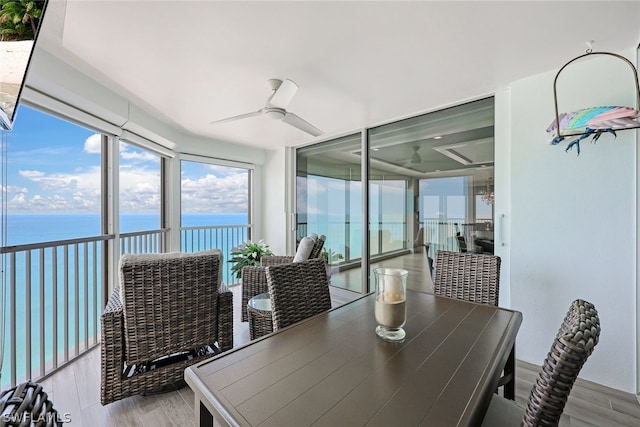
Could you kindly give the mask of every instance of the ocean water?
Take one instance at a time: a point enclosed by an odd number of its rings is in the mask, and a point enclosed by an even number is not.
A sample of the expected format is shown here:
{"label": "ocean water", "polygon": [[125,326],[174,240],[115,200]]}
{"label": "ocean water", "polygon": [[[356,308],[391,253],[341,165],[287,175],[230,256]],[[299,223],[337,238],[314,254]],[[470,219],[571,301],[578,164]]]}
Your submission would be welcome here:
{"label": "ocean water", "polygon": [[[70,214],[9,214],[7,220],[7,233],[3,240],[8,246],[86,237],[100,236],[101,224],[100,214]],[[182,226],[223,225],[246,225],[248,221],[248,214],[236,213],[230,214],[185,214],[182,218]],[[160,229],[160,214],[122,214],[120,218],[120,229],[122,233]]]}
{"label": "ocean water", "polygon": [[[52,249],[31,252],[30,260],[26,259],[24,251],[13,258],[9,255],[3,255],[2,272],[6,283],[3,288],[4,304],[0,304],[0,315],[5,323],[4,354],[0,379],[0,389],[5,389],[10,384],[11,352],[15,350],[18,381],[39,376],[41,348],[40,336],[44,334],[44,365],[49,370],[55,350],[59,361],[66,350],[73,356],[78,340],[81,349],[85,338],[90,344],[97,340],[98,325],[92,320],[92,315],[88,314],[89,323],[84,322],[85,313],[100,313],[105,303],[102,299],[101,263],[82,263],[84,258],[101,260],[101,245],[79,245],[66,250],[62,246],[55,251],[55,262]],[[93,214],[9,214],[7,220],[7,232],[2,243],[9,246],[100,236],[100,215]],[[182,226],[247,225],[248,218],[246,214],[187,214],[182,217]],[[122,233],[159,229],[160,219],[158,214],[122,214],[120,220]],[[16,288],[15,293],[16,309],[15,317],[16,349],[10,349],[10,304],[11,294],[9,283],[11,277],[15,277]],[[56,300],[58,345],[54,351],[53,334],[54,300]],[[27,371],[27,341],[31,346],[31,376]],[[246,239],[246,235],[237,231],[233,237],[241,242]],[[203,239],[193,243],[211,246],[211,240]],[[217,247],[228,253],[231,249],[230,243]],[[67,323],[62,319],[66,304],[68,308]],[[54,271],[57,279],[57,292],[54,291],[53,283]],[[69,336],[67,349],[62,338],[65,333]],[[78,268],[73,268],[76,256],[80,261]],[[195,250],[209,248],[191,246]],[[228,269],[231,265],[224,263],[223,268]],[[31,272],[27,267],[27,262],[31,263]],[[45,271],[44,277],[40,277],[40,271]],[[44,313],[42,322],[39,313]],[[75,329],[76,317],[79,325]]]}

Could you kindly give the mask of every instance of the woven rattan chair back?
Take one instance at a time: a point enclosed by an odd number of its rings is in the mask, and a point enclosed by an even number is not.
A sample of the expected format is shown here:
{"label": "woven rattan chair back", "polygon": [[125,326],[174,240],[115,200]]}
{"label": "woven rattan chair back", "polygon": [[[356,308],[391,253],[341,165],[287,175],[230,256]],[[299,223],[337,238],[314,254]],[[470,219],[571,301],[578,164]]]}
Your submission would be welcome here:
{"label": "woven rattan chair back", "polygon": [[168,254],[122,255],[120,262],[120,286],[124,315],[126,361],[130,364],[144,362],[188,349],[211,344],[217,330],[219,272],[222,254],[209,251],[196,254]]}
{"label": "woven rattan chair back", "polygon": [[315,258],[302,262],[267,267],[266,272],[268,287],[271,296],[273,327],[275,331],[330,309],[331,303],[324,259]]}
{"label": "woven rattan chair back", "polygon": [[582,367],[593,351],[598,342],[600,333],[600,323],[597,311],[593,304],[583,300],[576,300],[572,304],[559,330],[537,380],[532,389],[525,412],[523,422],[523,426],[558,425],[561,416],[571,389]]}
{"label": "woven rattan chair back", "polygon": [[[289,263],[293,262],[294,256],[262,256],[260,266],[248,266],[243,268],[242,273],[242,297],[241,308],[242,306],[241,320],[244,322],[248,320],[246,307],[250,299],[255,296],[268,291],[265,267]],[[309,259],[320,258],[325,240],[324,238],[318,238],[315,243],[309,256]]]}
{"label": "woven rattan chair back", "polygon": [[436,255],[434,285],[434,294],[472,302],[488,304],[497,306],[499,295],[499,281],[501,260],[499,256],[485,254],[465,253],[445,251],[438,251]]}
{"label": "woven rattan chair back", "polygon": [[233,346],[233,293],[220,286],[221,277],[219,273],[223,255],[218,249],[189,254],[173,253],[164,254],[124,255],[121,259],[121,281],[111,294],[101,317],[101,401],[103,405],[130,396],[174,387],[184,379],[184,371],[186,367],[207,359],[214,353],[230,350]]}

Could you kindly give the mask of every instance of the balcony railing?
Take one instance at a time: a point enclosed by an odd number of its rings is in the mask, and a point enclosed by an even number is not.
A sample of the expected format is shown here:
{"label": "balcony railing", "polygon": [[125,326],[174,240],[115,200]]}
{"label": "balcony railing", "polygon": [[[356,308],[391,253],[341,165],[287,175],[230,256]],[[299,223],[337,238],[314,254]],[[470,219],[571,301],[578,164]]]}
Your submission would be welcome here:
{"label": "balcony railing", "polygon": [[159,253],[166,252],[167,236],[170,229],[160,229],[158,230],[153,230],[136,232],[124,233],[120,234],[120,254],[129,253],[137,254],[142,253]]}
{"label": "balcony railing", "polygon": [[429,255],[435,257],[436,250],[461,251],[459,237],[463,237],[468,250],[473,247],[476,233],[480,231],[493,233],[493,220],[479,220],[474,223],[467,223],[464,218],[450,218],[448,219],[427,219],[422,222],[421,226],[424,234],[423,239],[424,243],[429,244]]}
{"label": "balcony railing", "polygon": [[[247,225],[198,226],[181,227],[181,251],[186,252],[193,252],[212,249],[220,249],[223,254],[223,258],[226,262],[232,258],[230,254],[233,248],[250,239],[250,232],[252,225]],[[231,264],[225,262],[223,265],[223,283],[230,284],[238,281],[231,273]]]}
{"label": "balcony railing", "polygon": [[[430,255],[434,257],[437,250],[461,251],[458,236],[463,237],[469,246],[473,245],[475,234],[480,231],[493,233],[493,220],[478,220],[474,223],[470,223],[464,218],[448,218],[446,219],[425,219],[420,225],[423,233],[422,241],[430,245]],[[355,262],[361,260],[361,243],[362,223],[340,222],[316,224],[310,225],[302,222],[297,224],[297,240],[311,233],[326,234],[327,238],[325,247],[342,254],[344,258],[333,264]],[[370,224],[370,256],[375,257],[387,254],[402,249],[407,249],[407,242],[411,243],[416,236],[410,238],[406,233],[407,226],[405,222],[375,222]]]}
{"label": "balcony railing", "polygon": [[[3,351],[4,355],[0,380],[0,389],[6,389],[28,379],[39,380],[70,362],[100,342],[100,318],[106,299],[105,277],[107,244],[115,239],[114,235],[101,236],[4,247],[0,248],[6,285],[5,301],[0,301],[0,313],[6,322]],[[226,261],[230,258],[231,249],[248,239],[250,225],[186,227],[181,230],[181,251],[188,252],[217,248],[222,250]],[[162,229],[120,234],[118,243],[119,253],[155,253],[167,251],[168,229]],[[230,274],[230,264],[225,263],[223,273],[226,284],[235,281]]]}
{"label": "balcony railing", "polygon": [[4,355],[0,388],[5,389],[27,379],[41,378],[74,359],[99,342],[99,319],[104,303],[104,290],[103,275],[107,241],[114,239],[113,235],[5,247],[1,248],[4,277],[8,286],[2,309],[7,328],[4,338]]}
{"label": "balcony railing", "polygon": [[[348,263],[361,260],[361,248],[362,222],[332,222],[319,224],[297,223],[297,237],[298,241],[310,233],[325,234],[327,239],[323,248],[343,255],[342,259],[333,261],[333,264]],[[406,222],[375,222],[370,224],[370,256],[378,256],[406,248]]]}

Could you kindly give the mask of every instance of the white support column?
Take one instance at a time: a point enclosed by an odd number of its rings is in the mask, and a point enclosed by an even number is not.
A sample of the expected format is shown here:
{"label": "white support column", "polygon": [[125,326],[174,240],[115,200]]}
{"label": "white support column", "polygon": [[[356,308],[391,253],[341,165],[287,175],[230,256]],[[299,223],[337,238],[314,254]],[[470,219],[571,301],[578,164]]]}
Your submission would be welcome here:
{"label": "white support column", "polygon": [[103,211],[104,231],[115,236],[113,240],[109,241],[107,257],[107,264],[108,278],[107,282],[108,290],[108,295],[111,293],[118,277],[117,271],[118,263],[120,257],[119,240],[120,231],[119,225],[119,137],[103,135],[102,147],[103,159],[104,188],[106,193],[103,197]]}
{"label": "white support column", "polygon": [[285,147],[285,209],[287,236],[286,241],[286,254],[294,254],[296,250],[297,219],[296,198],[296,189],[297,183],[296,176],[296,150],[292,147]]}
{"label": "white support column", "polygon": [[170,228],[167,245],[167,252],[179,252],[181,248],[181,235],[180,231],[181,221],[181,157],[178,153],[175,157],[166,159],[166,164],[164,180],[165,195],[163,208],[166,218],[166,225]]}

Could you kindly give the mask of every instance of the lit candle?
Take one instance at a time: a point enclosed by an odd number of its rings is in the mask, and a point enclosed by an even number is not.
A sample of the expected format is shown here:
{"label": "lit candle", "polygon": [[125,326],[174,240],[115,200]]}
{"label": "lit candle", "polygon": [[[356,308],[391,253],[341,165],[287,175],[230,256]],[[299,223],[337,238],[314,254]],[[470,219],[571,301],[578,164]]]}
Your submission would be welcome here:
{"label": "lit candle", "polygon": [[382,286],[382,291],[377,294],[375,305],[375,315],[376,319],[379,324],[389,328],[399,328],[404,325],[406,316],[406,301],[404,289],[404,279],[401,272],[380,275],[377,279],[381,281],[378,286]]}

